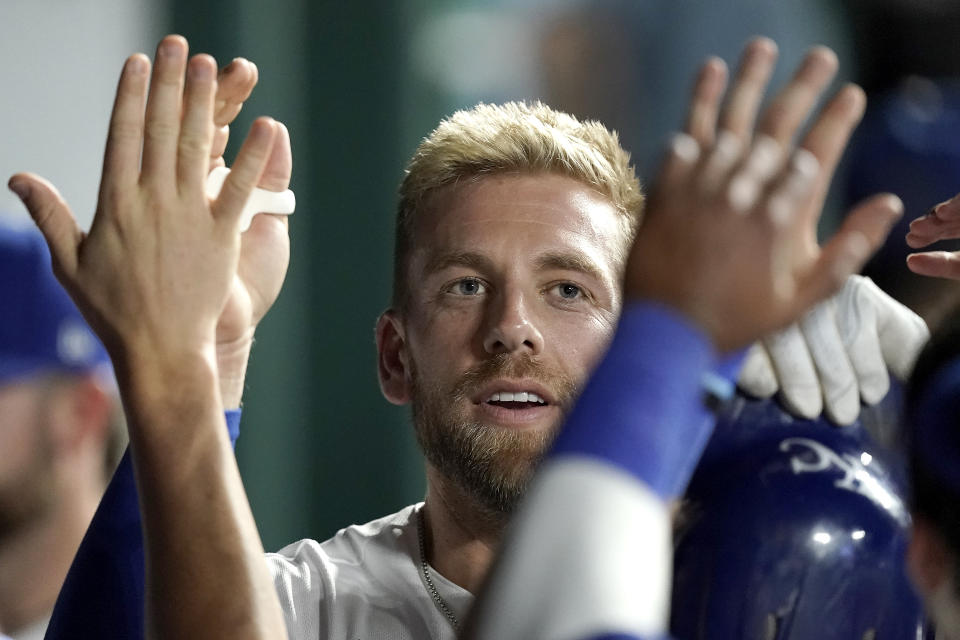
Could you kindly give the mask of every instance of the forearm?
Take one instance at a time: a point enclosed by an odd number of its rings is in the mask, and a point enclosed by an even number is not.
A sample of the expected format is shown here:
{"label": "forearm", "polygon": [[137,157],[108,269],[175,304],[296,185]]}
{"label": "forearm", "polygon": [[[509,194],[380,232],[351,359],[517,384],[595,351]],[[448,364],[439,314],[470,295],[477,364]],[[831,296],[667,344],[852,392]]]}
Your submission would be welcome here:
{"label": "forearm", "polygon": [[206,637],[212,634],[243,638],[283,637],[283,619],[263,559],[263,551],[223,425],[213,353],[159,363],[157,358],[146,358],[123,367],[118,372],[131,432],[131,450],[143,521],[145,560],[146,631],[152,637]]}

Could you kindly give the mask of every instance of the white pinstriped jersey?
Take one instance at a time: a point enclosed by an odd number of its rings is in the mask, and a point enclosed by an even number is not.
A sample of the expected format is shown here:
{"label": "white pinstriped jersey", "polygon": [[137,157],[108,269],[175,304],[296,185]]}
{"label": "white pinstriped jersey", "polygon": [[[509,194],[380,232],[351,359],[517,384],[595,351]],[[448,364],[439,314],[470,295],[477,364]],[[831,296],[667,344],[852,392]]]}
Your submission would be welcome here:
{"label": "white pinstriped jersey", "polygon": [[[284,611],[289,639],[297,640],[455,640],[456,634],[450,622],[437,608],[424,581],[420,566],[417,524],[422,502],[366,524],[347,527],[325,542],[302,540],[266,557]],[[430,576],[437,590],[459,620],[463,620],[473,601],[472,594],[430,569]]]}

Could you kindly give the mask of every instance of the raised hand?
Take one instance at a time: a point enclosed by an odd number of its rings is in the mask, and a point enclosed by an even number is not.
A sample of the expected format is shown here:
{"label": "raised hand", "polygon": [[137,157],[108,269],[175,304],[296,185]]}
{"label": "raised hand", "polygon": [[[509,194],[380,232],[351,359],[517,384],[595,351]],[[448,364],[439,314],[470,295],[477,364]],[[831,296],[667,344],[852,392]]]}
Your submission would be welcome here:
{"label": "raised hand", "polygon": [[890,195],[875,196],[854,210],[836,235],[821,250],[816,241],[816,226],[830,179],[851,132],[862,115],[866,99],[858,86],[846,86],[828,102],[796,149],[792,149],[793,139],[836,70],[836,56],[825,47],[814,48],[805,58],[792,79],[754,123],[776,56],[775,44],[765,38],[749,44],[723,110],[719,109],[727,74],[721,61],[711,59],[701,72],[694,90],[686,133],[677,135],[672,143],[652,193],[644,220],[630,256],[625,283],[627,297],[654,299],[675,307],[705,329],[722,352],[742,346],[797,319],[812,304],[836,291],[878,246],[903,208],[898,199]]}
{"label": "raised hand", "polygon": [[[217,360],[222,399],[226,408],[238,407],[241,399],[248,360],[256,327],[279,295],[289,263],[290,248],[286,216],[256,215],[249,230],[242,234],[239,264],[217,325]],[[219,72],[214,112],[215,135],[211,148],[209,169],[225,165],[223,154],[228,140],[230,127],[258,81],[258,68],[247,59],[237,58]],[[272,191],[284,191],[289,185],[292,169],[292,156],[289,135],[282,123],[277,123],[278,131],[276,143],[257,186]]]}
{"label": "raised hand", "polygon": [[167,354],[213,347],[216,323],[226,302],[239,263],[240,239],[235,222],[244,201],[263,173],[274,148],[279,126],[267,117],[254,123],[219,199],[209,203],[203,191],[213,147],[216,65],[210,56],[196,55],[187,63],[186,41],[170,36],[159,45],[152,81],[149,60],[138,54],[128,59],[121,76],[110,126],[97,211],[89,235],[80,231],[68,206],[50,184],[36,176],[21,173],[12,177],[9,185],[23,200],[50,245],[57,274],[114,356],[125,356],[130,349]]}
{"label": "raised hand", "polygon": [[[960,238],[960,194],[935,206],[927,213],[911,222],[906,241],[911,248],[920,249],[941,240]],[[910,254],[907,259],[907,266],[915,273],[927,276],[960,280],[960,252],[936,251],[928,251]]]}
{"label": "raised hand", "polygon": [[[215,157],[217,74],[215,60],[203,54],[188,59],[185,39],[171,35],[160,42],[152,75],[148,58],[139,54],[129,57],[121,75],[108,134],[98,206],[89,235],[79,229],[67,204],[46,180],[26,173],[13,176],[8,185],[22,198],[49,245],[57,274],[111,353],[129,425],[132,457],[144,530],[146,581],[146,632],[148,637],[285,637],[282,614],[262,557],[263,551],[224,428],[221,396],[217,387],[217,325],[230,298],[241,260],[240,215],[247,199],[277,154],[283,157],[283,128],[268,117],[255,120],[218,198],[209,200],[204,189],[211,159]],[[203,593],[202,599],[181,596],[190,593]]]}

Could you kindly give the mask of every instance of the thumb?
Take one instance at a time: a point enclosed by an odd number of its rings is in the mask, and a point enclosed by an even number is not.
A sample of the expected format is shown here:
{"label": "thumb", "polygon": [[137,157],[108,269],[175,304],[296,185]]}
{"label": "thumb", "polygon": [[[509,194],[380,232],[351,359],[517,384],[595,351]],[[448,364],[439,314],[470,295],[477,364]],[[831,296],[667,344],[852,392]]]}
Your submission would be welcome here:
{"label": "thumb", "polygon": [[34,174],[21,173],[13,175],[8,182],[8,187],[21,199],[35,223],[47,242],[55,267],[62,273],[70,278],[75,273],[77,264],[77,248],[83,236],[68,205],[54,186],[44,179]]}
{"label": "thumb", "polygon": [[891,194],[878,194],[857,205],[848,215],[838,231],[827,243],[804,283],[807,296],[803,303],[807,307],[840,289],[849,275],[859,272],[865,262],[883,243],[894,223],[903,215],[903,205],[899,198]]}
{"label": "thumb", "polygon": [[271,152],[257,186],[272,191],[282,191],[288,188],[292,172],[292,153],[289,133],[284,123],[276,121],[276,137]]}

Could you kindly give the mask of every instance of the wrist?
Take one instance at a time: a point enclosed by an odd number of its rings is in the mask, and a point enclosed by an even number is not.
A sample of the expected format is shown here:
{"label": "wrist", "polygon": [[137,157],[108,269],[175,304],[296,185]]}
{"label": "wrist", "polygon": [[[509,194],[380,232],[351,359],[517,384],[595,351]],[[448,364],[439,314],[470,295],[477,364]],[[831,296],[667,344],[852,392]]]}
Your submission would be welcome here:
{"label": "wrist", "polygon": [[144,350],[129,353],[115,362],[117,380],[129,426],[131,445],[139,460],[155,459],[164,460],[169,451],[182,451],[185,444],[210,435],[205,429],[198,429],[198,425],[223,421],[223,411],[218,392],[214,344],[210,343],[206,348],[194,351],[157,353]]}
{"label": "wrist", "polygon": [[225,409],[236,409],[240,407],[245,381],[245,377],[254,338],[255,327],[250,327],[245,333],[236,339],[216,343],[215,355],[217,372],[221,397]]}

